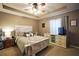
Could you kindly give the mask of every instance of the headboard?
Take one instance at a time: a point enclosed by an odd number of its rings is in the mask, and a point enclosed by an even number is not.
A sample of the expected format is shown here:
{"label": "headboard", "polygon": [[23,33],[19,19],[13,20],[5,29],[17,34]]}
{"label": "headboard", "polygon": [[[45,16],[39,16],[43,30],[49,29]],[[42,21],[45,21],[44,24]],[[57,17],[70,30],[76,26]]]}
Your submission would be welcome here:
{"label": "headboard", "polygon": [[16,25],[15,28],[15,34],[18,35],[23,35],[24,32],[32,32],[32,26],[20,25]]}

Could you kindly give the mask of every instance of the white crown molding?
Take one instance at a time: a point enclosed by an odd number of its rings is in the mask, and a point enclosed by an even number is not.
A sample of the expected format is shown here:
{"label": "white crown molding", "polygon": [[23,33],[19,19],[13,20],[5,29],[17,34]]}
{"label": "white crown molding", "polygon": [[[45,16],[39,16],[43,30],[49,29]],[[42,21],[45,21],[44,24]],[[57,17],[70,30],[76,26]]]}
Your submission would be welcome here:
{"label": "white crown molding", "polygon": [[3,8],[2,4],[0,4],[0,11],[11,14],[19,16],[21,16],[33,19],[38,20],[38,17],[25,14],[17,12],[16,12],[6,9]]}
{"label": "white crown molding", "polygon": [[30,16],[25,14],[12,11],[4,9],[1,9],[0,11],[11,14],[15,15],[20,16],[31,18],[37,20],[39,18],[32,16]]}

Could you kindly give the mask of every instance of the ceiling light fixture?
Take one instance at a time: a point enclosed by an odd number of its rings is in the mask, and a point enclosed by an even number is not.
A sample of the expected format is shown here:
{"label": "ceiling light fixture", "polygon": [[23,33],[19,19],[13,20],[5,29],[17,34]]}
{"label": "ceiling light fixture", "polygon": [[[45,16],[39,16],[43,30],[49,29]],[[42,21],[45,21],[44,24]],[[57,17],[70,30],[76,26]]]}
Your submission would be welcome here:
{"label": "ceiling light fixture", "polygon": [[31,13],[32,13],[37,16],[37,15],[43,11],[45,11],[45,5],[47,4],[43,3],[39,4],[40,3],[35,3],[31,4],[32,6],[32,8]]}

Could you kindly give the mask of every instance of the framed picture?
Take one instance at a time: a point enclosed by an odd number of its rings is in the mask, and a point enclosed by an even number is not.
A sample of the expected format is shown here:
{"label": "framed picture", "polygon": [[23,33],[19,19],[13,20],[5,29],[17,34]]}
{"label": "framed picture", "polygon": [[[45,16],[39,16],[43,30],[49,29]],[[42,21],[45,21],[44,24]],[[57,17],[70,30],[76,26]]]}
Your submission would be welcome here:
{"label": "framed picture", "polygon": [[45,28],[45,23],[42,23],[42,28]]}
{"label": "framed picture", "polygon": [[76,26],[77,25],[77,21],[75,20],[71,20],[71,26]]}

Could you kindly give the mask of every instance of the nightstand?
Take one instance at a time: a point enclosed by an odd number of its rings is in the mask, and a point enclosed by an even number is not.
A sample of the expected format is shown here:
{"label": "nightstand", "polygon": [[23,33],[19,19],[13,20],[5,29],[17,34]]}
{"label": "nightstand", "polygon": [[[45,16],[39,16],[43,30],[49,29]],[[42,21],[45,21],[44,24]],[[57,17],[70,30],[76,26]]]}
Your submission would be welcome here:
{"label": "nightstand", "polygon": [[6,48],[10,47],[15,46],[15,39],[13,38],[5,38],[7,39],[3,40],[4,48]]}

